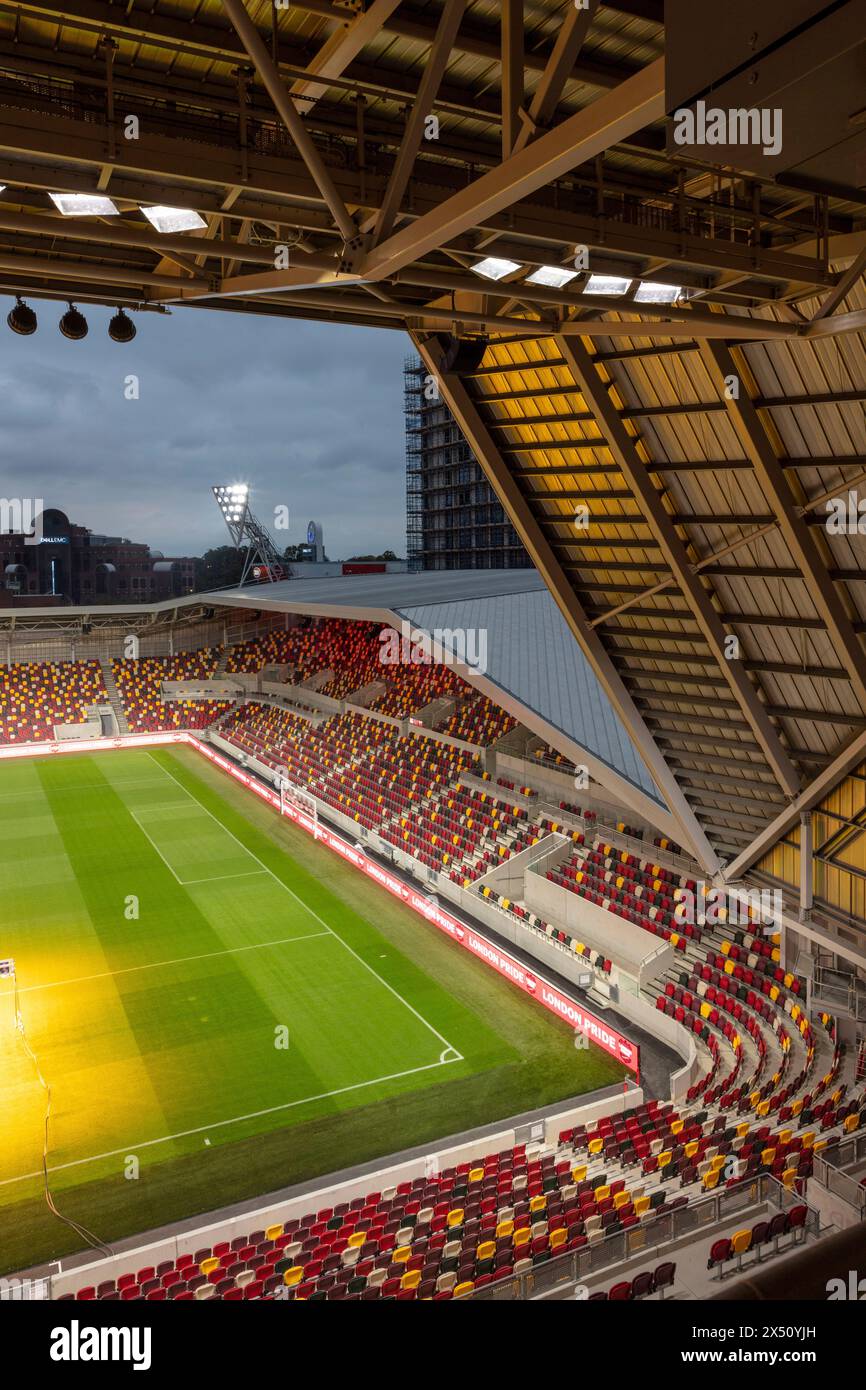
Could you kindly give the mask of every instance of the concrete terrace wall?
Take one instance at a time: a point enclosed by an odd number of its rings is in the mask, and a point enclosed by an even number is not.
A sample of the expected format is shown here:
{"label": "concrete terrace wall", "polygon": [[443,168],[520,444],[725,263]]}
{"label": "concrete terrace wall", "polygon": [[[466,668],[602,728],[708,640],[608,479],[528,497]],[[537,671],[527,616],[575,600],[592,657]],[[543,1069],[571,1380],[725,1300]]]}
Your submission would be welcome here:
{"label": "concrete terrace wall", "polygon": [[[641,927],[611,913],[606,909],[545,878],[542,872],[530,871],[526,877],[524,900],[527,909],[544,919],[562,925],[569,933],[606,956],[618,960],[625,972],[639,980],[643,961],[656,951],[660,941]],[[672,957],[675,949],[670,948]]]}
{"label": "concrete terrace wall", "polygon": [[617,1011],[676,1052],[684,1060],[684,1067],[671,1074],[671,1099],[675,1104],[683,1101],[689,1088],[698,1078],[701,1070],[699,1057],[693,1035],[673,1019],[655,1008],[643,997],[621,989],[617,999]]}
{"label": "concrete terrace wall", "polygon": [[[546,866],[554,860],[554,851],[568,847],[568,842],[562,837],[556,834],[544,836],[541,840],[494,866],[475,883],[474,888],[489,886],[501,895],[520,902],[524,899],[525,877],[530,866],[541,862]],[[547,843],[555,840],[554,844]]]}

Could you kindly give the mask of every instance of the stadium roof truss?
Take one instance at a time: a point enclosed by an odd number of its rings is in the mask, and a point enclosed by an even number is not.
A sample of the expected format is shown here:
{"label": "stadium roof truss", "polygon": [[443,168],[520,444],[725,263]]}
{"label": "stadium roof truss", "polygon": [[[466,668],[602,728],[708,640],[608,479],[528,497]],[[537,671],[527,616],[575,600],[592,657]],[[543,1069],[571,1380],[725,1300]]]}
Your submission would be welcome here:
{"label": "stadium roof truss", "polygon": [[[0,291],[166,311],[180,305],[408,329],[689,844],[707,869],[740,872],[860,755],[866,726],[866,539],[856,525],[830,532],[826,505],[866,480],[866,293],[866,191],[790,172],[771,177],[709,162],[694,146],[667,151],[663,6],[658,0],[620,0],[583,9],[554,0],[295,0],[283,9],[261,0],[0,1]],[[156,203],[198,212],[204,224],[197,232],[161,234],[140,213]],[[118,216],[59,216],[49,192],[109,195]],[[444,335],[484,335],[488,349],[473,365],[448,356]],[[681,288],[676,302],[647,302],[644,286],[663,280]],[[621,293],[587,294],[587,274],[619,277]],[[541,267],[571,273],[567,285],[537,282]]]}

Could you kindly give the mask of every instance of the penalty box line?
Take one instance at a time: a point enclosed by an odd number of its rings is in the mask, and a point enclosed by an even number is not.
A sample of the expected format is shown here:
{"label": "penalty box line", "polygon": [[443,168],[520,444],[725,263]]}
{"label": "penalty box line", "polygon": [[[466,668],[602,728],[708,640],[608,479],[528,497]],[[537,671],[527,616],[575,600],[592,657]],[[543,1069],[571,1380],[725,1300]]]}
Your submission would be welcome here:
{"label": "penalty box line", "polygon": [[204,805],[169,771],[148,751],[147,755],[162,772],[174,782],[187,797],[207,815],[245,851],[264,871],[329,933],[387,990],[407,1009],[442,1043],[444,1050],[454,1054],[454,1060],[465,1060],[460,1052],[412,1005],[362,957],[301,897],[293,890]]}
{"label": "penalty box line", "polygon": [[[55,1173],[122,1155],[134,1154],[138,1151],[229,1126],[253,1120],[351,1092],[435,1069],[463,1059],[458,1055],[447,1057],[443,1055],[435,1062],[391,1074],[352,1084],[329,1091],[234,1117],[199,1126],[167,1136],[131,1144],[95,1155],[48,1167],[48,1172]],[[43,1176],[41,1169],[0,1181],[0,1188]]]}
{"label": "penalty box line", "polygon": [[19,988],[19,994],[24,994],[96,981],[128,974],[258,950],[293,944],[327,936],[327,932],[317,932],[303,935],[244,945],[215,951],[196,954],[185,957],[143,963],[135,966],[125,967],[57,981],[45,982]]}
{"label": "penalty box line", "polygon": [[212,876],[190,880],[183,880],[162,852],[136,813],[132,808],[127,807],[128,812],[141,832],[180,886],[185,887],[251,876],[260,876],[265,870],[260,869],[229,874]]}

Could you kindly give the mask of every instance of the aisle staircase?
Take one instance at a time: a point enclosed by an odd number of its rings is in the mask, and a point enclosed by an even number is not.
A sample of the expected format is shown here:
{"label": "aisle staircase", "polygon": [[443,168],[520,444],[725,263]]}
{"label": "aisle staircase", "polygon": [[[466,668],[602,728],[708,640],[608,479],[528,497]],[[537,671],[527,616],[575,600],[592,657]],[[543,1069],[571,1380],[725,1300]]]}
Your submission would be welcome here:
{"label": "aisle staircase", "polygon": [[116,720],[118,733],[122,735],[130,734],[130,730],[114,677],[111,660],[100,659],[100,665],[107,694]]}

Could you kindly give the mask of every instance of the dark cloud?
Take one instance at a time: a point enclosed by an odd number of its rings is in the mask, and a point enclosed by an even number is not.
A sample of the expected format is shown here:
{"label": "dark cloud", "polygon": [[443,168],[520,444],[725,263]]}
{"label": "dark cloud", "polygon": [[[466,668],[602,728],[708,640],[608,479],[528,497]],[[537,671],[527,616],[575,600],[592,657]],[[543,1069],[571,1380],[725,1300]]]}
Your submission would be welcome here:
{"label": "dark cloud", "polygon": [[[91,332],[83,342],[67,342],[56,329],[62,306],[36,302],[40,328],[32,338],[0,335],[0,490],[5,497],[39,497],[95,531],[128,536],[169,553],[198,553],[228,539],[209,490],[213,483],[243,480],[252,485],[254,511],[270,526],[277,506],[290,507],[290,531],[275,533],[280,544],[302,540],[310,517],[322,521],[328,553],[333,559],[388,547],[405,554],[405,495],[401,365],[411,346],[401,334],[337,325],[189,310],[134,316],[139,335],[131,345],[114,344],[107,336],[108,310],[85,306]],[[140,379],[140,400],[124,399],[125,380],[132,373]],[[12,301],[0,298],[0,318],[4,319]]]}

